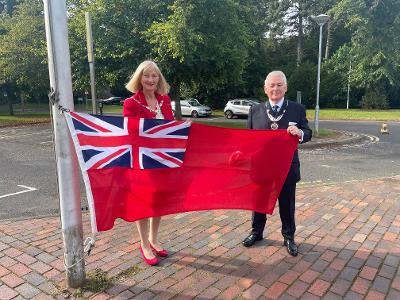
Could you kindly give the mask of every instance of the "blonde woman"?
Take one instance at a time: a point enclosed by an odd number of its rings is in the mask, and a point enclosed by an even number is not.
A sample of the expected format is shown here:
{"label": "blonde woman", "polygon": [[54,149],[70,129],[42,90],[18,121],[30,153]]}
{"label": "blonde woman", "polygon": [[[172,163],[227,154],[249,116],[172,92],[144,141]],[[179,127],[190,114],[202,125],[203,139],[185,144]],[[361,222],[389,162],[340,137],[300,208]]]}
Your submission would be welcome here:
{"label": "blonde woman", "polygon": [[[155,62],[146,60],[142,62],[137,68],[126,85],[127,89],[135,94],[124,101],[123,114],[124,116],[140,118],[174,119],[171,105],[171,101],[168,95],[169,87],[164,77]],[[164,257],[168,256],[168,251],[162,248],[158,240],[158,232],[161,220],[161,217],[155,217],[136,221],[137,228],[141,239],[140,251],[146,264],[153,266],[159,263],[157,256]]]}

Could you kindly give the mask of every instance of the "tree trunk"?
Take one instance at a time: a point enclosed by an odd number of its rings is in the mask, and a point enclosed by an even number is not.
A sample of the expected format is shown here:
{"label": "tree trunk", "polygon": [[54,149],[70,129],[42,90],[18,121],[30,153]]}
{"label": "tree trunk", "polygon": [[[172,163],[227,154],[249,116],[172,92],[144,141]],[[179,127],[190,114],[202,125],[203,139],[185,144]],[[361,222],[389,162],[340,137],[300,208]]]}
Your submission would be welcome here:
{"label": "tree trunk", "polygon": [[9,110],[9,115],[12,116],[14,115],[13,107],[12,102],[12,98],[9,92],[7,92],[7,96],[6,96],[8,104]]}
{"label": "tree trunk", "polygon": [[172,101],[176,102],[175,103],[175,113],[174,111],[175,119],[178,120],[182,120],[181,106],[180,103],[180,81],[174,81],[172,85],[171,94]]}
{"label": "tree trunk", "polygon": [[11,116],[15,115],[14,114],[13,109],[12,102],[9,98],[8,100],[9,114]]}
{"label": "tree trunk", "polygon": [[9,115],[11,116],[15,115],[14,114],[12,103],[12,97],[11,90],[10,86],[6,83],[5,87],[4,88],[4,96],[7,101],[9,110]]}
{"label": "tree trunk", "polygon": [[23,113],[25,110],[25,102],[23,96],[21,94],[20,98],[21,110]]}
{"label": "tree trunk", "polygon": [[298,20],[299,20],[298,25],[298,31],[297,50],[297,61],[296,61],[298,68],[301,64],[303,55],[303,41],[304,37],[303,30],[303,18],[299,11]]}

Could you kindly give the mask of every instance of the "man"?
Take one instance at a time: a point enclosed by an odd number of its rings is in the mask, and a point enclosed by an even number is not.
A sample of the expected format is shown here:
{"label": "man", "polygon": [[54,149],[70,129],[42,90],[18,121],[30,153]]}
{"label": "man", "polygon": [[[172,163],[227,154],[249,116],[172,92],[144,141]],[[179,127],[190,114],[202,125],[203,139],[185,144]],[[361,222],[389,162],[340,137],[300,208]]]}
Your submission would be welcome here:
{"label": "man", "polygon": [[[285,74],[280,71],[273,71],[266,76],[264,88],[265,93],[268,97],[268,101],[251,107],[247,122],[247,127],[251,129],[286,129],[288,133],[299,137],[299,143],[305,143],[311,139],[312,132],[308,125],[305,109],[302,105],[285,99],[285,94],[287,90],[287,82]],[[279,204],[279,212],[282,224],[282,233],[284,240],[284,245],[290,255],[297,256],[298,252],[298,248],[294,240],[294,236],[296,228],[295,223],[295,198],[296,184],[300,179],[300,164],[297,150],[295,151],[290,169],[278,198]],[[244,246],[249,247],[258,241],[263,240],[263,233],[266,222],[266,214],[257,212],[253,212],[252,221],[252,230],[249,236],[243,242]]]}

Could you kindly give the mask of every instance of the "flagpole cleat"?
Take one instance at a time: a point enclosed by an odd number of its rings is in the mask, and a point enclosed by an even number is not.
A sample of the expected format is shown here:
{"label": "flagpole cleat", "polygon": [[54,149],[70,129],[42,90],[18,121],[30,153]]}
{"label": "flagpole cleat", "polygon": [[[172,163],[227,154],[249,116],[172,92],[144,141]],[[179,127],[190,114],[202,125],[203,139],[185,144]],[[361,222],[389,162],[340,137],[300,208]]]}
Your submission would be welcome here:
{"label": "flagpole cleat", "polygon": [[382,123],[382,125],[380,131],[381,134],[389,134],[387,123]]}

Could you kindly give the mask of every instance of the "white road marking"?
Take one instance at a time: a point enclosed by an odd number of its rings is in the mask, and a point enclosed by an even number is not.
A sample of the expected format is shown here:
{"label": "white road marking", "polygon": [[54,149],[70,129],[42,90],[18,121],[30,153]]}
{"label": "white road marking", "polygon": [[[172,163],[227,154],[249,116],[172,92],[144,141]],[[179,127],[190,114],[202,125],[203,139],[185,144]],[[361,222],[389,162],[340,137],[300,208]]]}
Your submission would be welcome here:
{"label": "white road marking", "polygon": [[330,168],[338,168],[333,166],[323,164],[322,163],[321,167]]}
{"label": "white road marking", "polygon": [[3,198],[11,196],[20,194],[28,192],[38,190],[35,188],[22,185],[18,185],[16,186],[21,187],[25,189],[26,190],[24,190],[17,192],[4,195],[0,195],[0,198]]}
{"label": "white road marking", "polygon": [[317,184],[321,184],[323,183],[322,180],[317,180],[313,181],[303,182],[302,181],[297,184],[299,185],[310,185]]}
{"label": "white road marking", "polygon": [[380,141],[379,137],[372,135],[365,134],[370,140],[372,143],[376,143]]}

